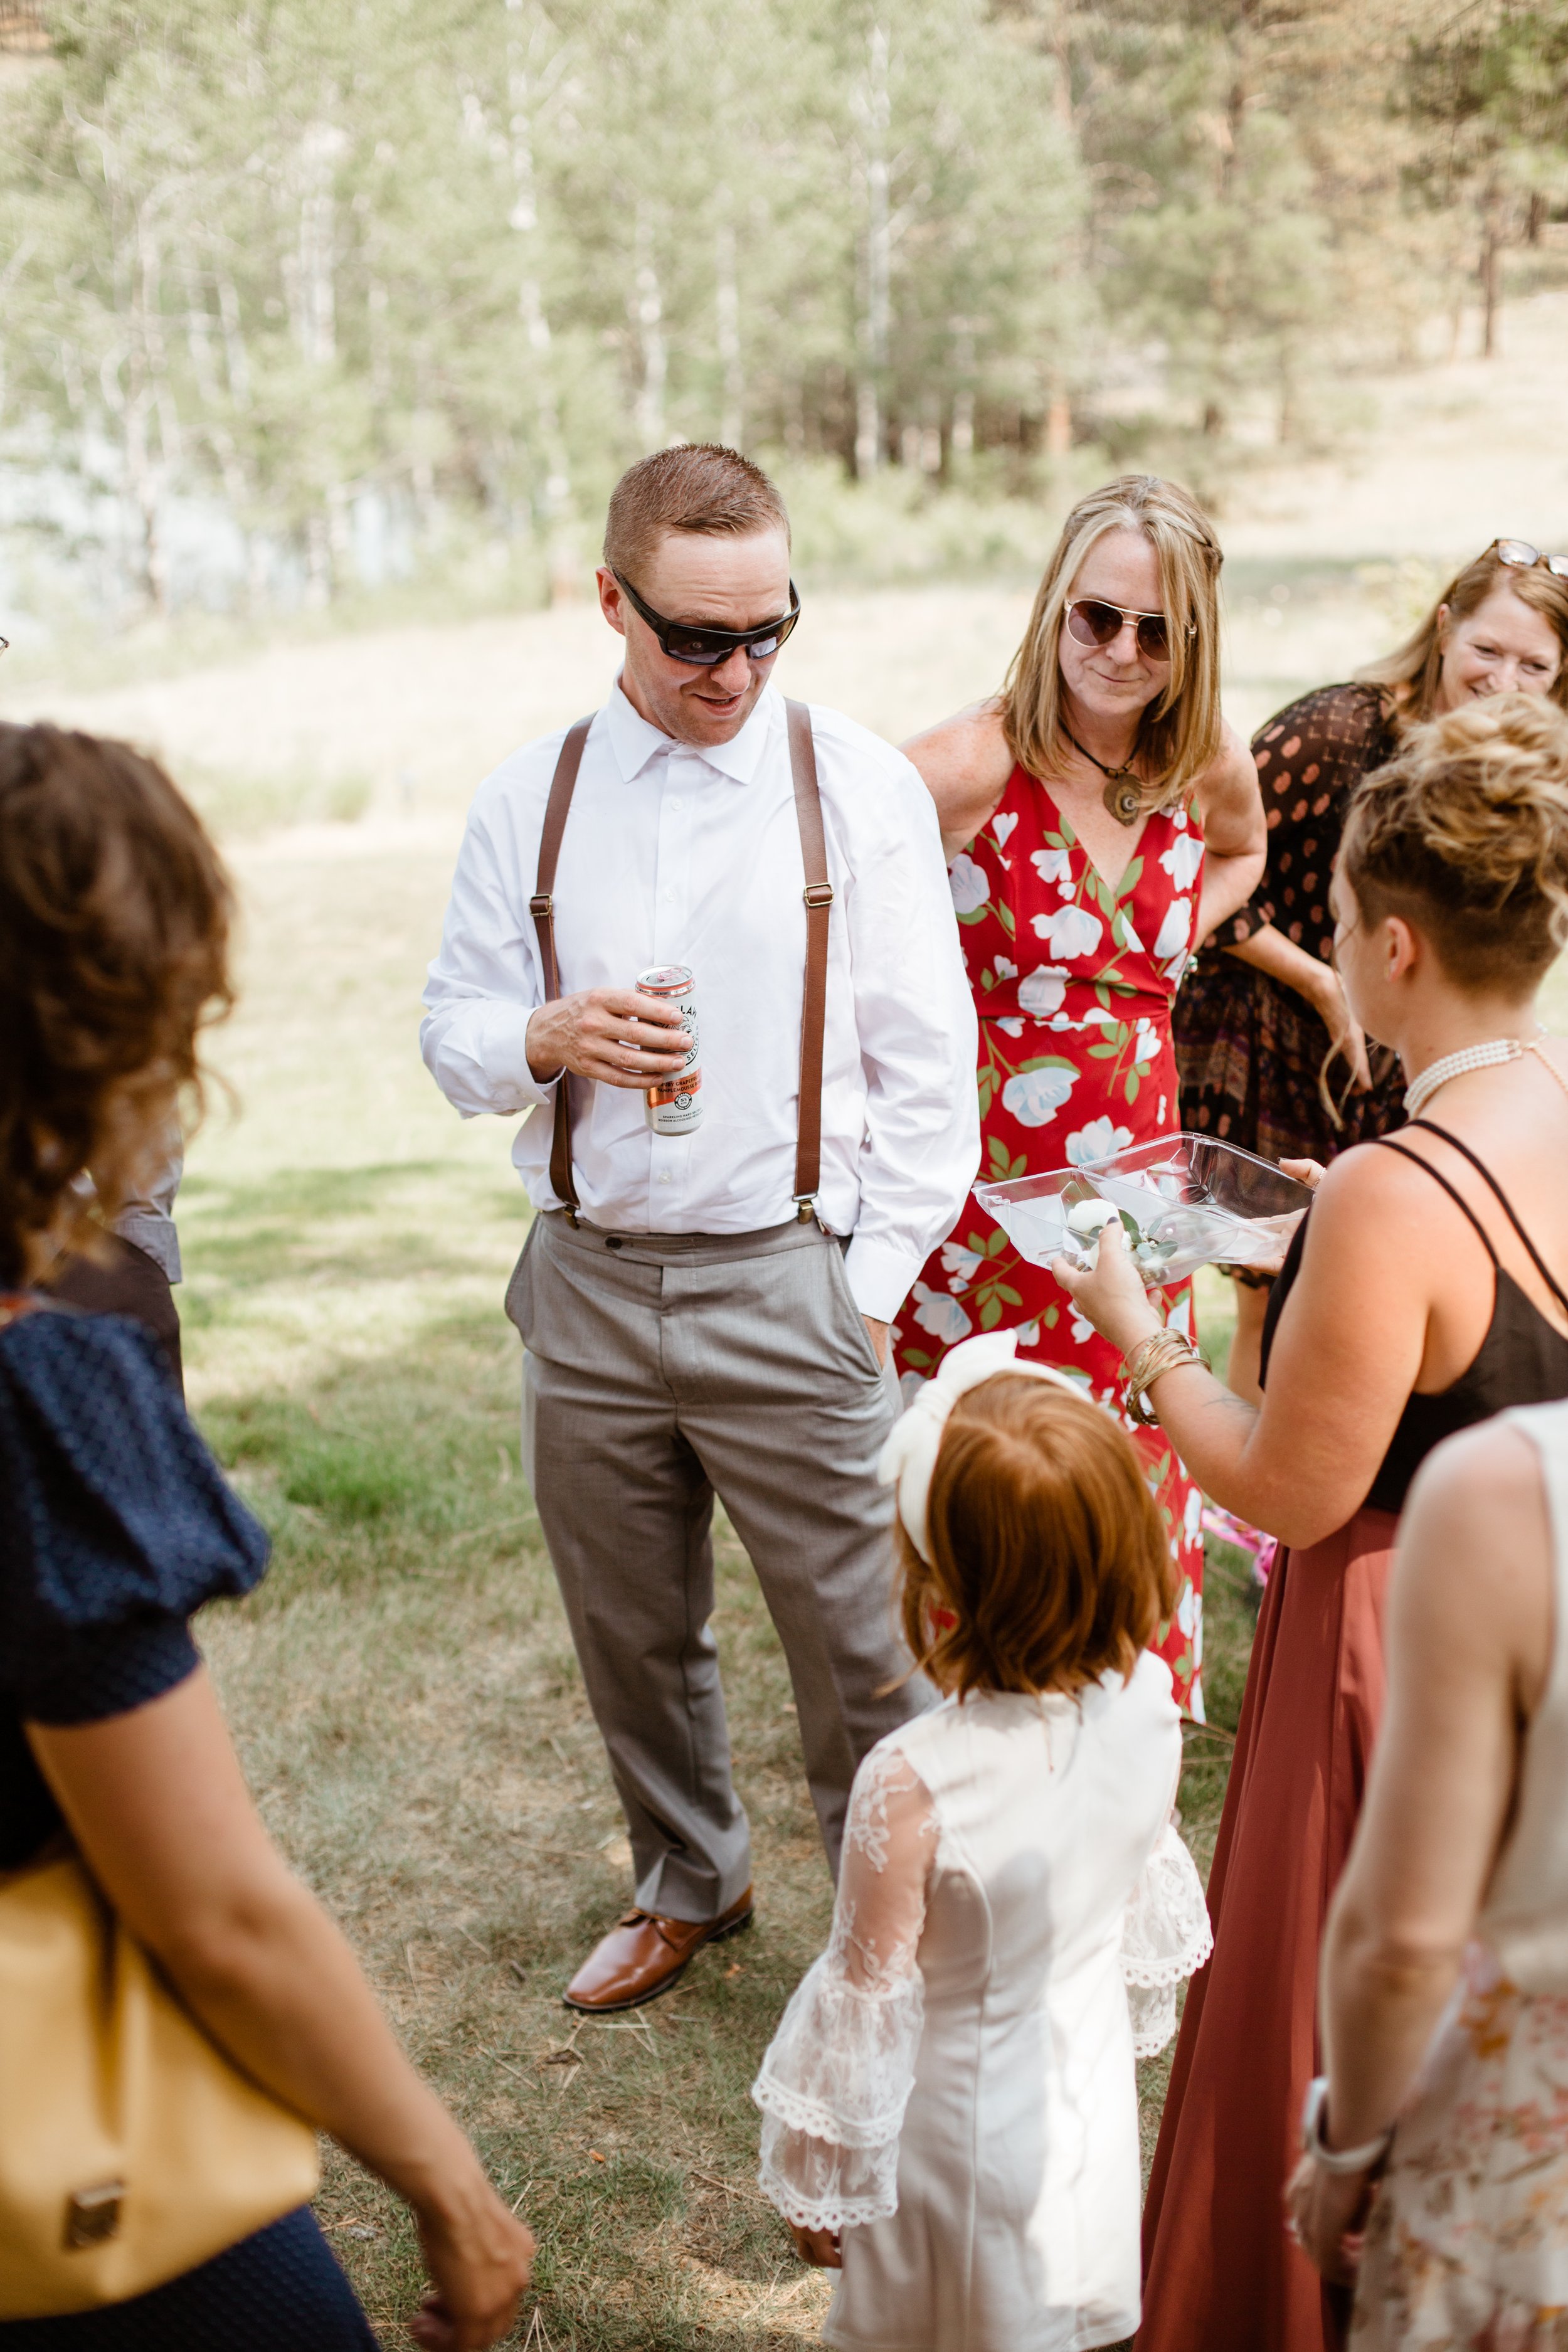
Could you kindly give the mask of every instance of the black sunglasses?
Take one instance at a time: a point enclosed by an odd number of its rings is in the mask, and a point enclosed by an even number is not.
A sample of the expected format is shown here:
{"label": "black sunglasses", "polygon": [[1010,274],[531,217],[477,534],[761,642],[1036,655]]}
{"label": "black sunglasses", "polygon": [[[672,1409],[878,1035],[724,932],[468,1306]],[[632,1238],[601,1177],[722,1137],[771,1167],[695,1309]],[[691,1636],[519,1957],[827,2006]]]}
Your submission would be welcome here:
{"label": "black sunglasses", "polygon": [[[1099,600],[1080,599],[1068,604],[1066,615],[1068,627],[1077,642],[1102,648],[1117,640],[1125,624],[1135,624],[1137,647],[1147,658],[1163,660],[1170,655],[1169,625],[1164,614],[1125,610]],[[1188,625],[1187,634],[1192,635],[1192,625]]]}
{"label": "black sunglasses", "polygon": [[790,610],[784,615],[750,630],[733,631],[669,620],[651,608],[622,575],[612,572],[635,611],[653,632],[666,656],[696,666],[714,667],[736,650],[744,648],[752,660],[762,661],[775,654],[795,628],[801,610],[793,580],[790,584]]}

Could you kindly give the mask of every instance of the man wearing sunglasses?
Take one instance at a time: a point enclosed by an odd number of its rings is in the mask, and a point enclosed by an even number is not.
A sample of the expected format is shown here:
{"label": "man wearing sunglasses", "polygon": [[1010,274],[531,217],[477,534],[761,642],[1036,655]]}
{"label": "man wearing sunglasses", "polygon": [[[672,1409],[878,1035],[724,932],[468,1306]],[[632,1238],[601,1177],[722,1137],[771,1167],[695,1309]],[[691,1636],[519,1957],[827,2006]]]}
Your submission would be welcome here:
{"label": "man wearing sunglasses", "polygon": [[[423,1051],[438,1085],[463,1113],[526,1114],[513,1153],[537,1212],[507,1299],[524,1342],[524,1448],[535,1500],[628,1825],[636,1905],[601,1941],[565,1990],[568,2005],[593,2014],[632,2008],[668,1990],[699,1948],[747,1924],[752,1905],[748,1824],[734,1791],[713,1634],[710,1519],[717,1494],[752,1558],[788,1659],[807,1780],[834,1868],[855,1766],[878,1738],[931,1701],[890,1626],[889,1498],[875,1468],[898,1404],[888,1330],[926,1255],[950,1231],[978,1164],[974,1016],[960,959],[933,805],[913,766],[886,742],[829,710],[784,705],[770,674],[799,616],[783,501],[763,474],[731,450],[702,446],[661,452],[630,469],[612,496],[598,586],[603,616],[623,642],[621,676],[589,726],[525,747],[483,784],[471,812],[440,953],[431,971]],[[649,1133],[643,1094],[684,1062],[680,1011],[631,983],[656,964],[691,968],[700,1036],[702,1121],[680,1137]],[[811,849],[806,810],[820,807],[821,845]],[[809,1076],[811,1036],[821,1036],[820,1083]],[[806,1141],[820,1105],[820,1153]]]}

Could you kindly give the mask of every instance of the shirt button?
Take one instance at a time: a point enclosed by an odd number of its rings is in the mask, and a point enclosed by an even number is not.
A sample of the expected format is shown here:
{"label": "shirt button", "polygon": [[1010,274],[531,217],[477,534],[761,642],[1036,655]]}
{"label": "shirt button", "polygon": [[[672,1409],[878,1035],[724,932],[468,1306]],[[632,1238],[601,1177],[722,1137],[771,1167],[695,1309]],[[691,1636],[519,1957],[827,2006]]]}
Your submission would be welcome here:
{"label": "shirt button", "polygon": [[668,1185],[672,1180],[671,1172],[668,1170],[658,1172],[657,1181],[660,1185]]}
{"label": "shirt button", "polygon": [[671,796],[669,803],[670,809],[679,811],[683,806],[683,799],[681,795],[677,794]]}
{"label": "shirt button", "polygon": [[666,889],[663,895],[665,904],[673,904],[676,898],[676,893],[673,887]]}

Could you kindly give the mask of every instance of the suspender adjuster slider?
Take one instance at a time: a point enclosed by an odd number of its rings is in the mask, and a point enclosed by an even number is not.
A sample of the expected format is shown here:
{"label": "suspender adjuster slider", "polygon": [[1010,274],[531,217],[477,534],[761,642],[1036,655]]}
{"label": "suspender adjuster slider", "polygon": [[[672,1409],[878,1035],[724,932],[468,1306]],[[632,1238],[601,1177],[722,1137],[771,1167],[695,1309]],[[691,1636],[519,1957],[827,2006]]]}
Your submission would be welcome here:
{"label": "suspender adjuster slider", "polygon": [[529,903],[531,914],[536,921],[542,917],[549,917],[552,915],[552,896],[548,893],[540,893],[531,897]]}
{"label": "suspender adjuster slider", "polygon": [[828,908],[834,901],[834,891],[830,883],[807,884],[803,892],[803,898],[807,908],[814,910]]}

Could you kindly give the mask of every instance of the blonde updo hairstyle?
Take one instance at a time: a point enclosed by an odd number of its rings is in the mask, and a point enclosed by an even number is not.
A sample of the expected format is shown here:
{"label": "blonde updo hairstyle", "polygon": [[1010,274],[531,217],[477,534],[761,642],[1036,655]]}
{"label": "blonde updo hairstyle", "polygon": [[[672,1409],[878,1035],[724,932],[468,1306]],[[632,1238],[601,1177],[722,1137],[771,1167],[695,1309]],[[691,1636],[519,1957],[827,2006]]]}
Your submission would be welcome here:
{"label": "blonde updo hairstyle", "polygon": [[1428,937],[1447,976],[1465,990],[1513,992],[1543,974],[1568,940],[1568,718],[1544,697],[1512,694],[1479,699],[1410,730],[1396,759],[1362,781],[1350,800],[1340,852],[1342,871],[1363,919],[1373,923],[1398,913]]}
{"label": "blonde updo hairstyle", "polygon": [[1151,543],[1158,560],[1161,606],[1169,625],[1170,667],[1168,679],[1142,712],[1131,760],[1144,779],[1145,807],[1173,806],[1189,797],[1199,776],[1216,758],[1221,741],[1218,579],[1224,556],[1197,500],[1180,485],[1149,475],[1124,475],[1081,499],[1068,517],[1037,594],[1025,636],[1012,662],[997,706],[1008,748],[1025,772],[1040,778],[1058,773],[1068,753],[1063,728],[1059,642],[1079,572],[1091,548],[1110,531],[1135,530]]}
{"label": "blonde updo hairstyle", "polygon": [[1419,723],[1431,717],[1440,681],[1444,655],[1442,615],[1446,607],[1449,622],[1468,620],[1500,585],[1549,622],[1558,641],[1562,665],[1547,694],[1552,702],[1568,710],[1568,583],[1540,563],[1531,568],[1504,564],[1495,544],[1455,576],[1411,636],[1393,653],[1354,673],[1358,682],[1381,687],[1389,716],[1398,728]]}

